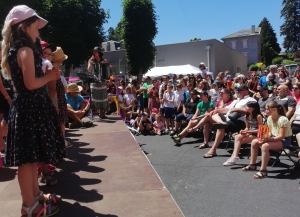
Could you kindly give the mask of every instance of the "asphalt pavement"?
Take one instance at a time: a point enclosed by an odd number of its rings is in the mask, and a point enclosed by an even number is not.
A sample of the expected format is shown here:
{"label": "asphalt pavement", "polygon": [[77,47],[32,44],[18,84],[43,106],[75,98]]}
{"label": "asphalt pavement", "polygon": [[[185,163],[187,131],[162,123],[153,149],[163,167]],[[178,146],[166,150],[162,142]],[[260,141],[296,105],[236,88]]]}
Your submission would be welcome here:
{"label": "asphalt pavement", "polygon": [[[292,176],[287,168],[292,164],[286,156],[282,156],[280,162],[276,163],[274,167],[268,166],[268,177],[260,180],[253,179],[254,172],[244,172],[240,169],[250,163],[247,157],[250,151],[249,146],[241,150],[241,159],[235,166],[227,167],[221,165],[230,157],[233,147],[231,143],[226,151],[225,145],[221,145],[217,151],[218,156],[210,159],[203,158],[203,155],[210,149],[198,149],[198,146],[204,142],[201,138],[183,138],[181,146],[176,146],[169,135],[158,136],[145,136],[141,135],[135,137],[137,141],[167,188],[186,217],[219,217],[240,216],[244,217],[261,216],[277,216],[300,217],[299,195],[300,191],[299,181],[300,171],[298,170]],[[260,162],[260,156],[257,161]]]}

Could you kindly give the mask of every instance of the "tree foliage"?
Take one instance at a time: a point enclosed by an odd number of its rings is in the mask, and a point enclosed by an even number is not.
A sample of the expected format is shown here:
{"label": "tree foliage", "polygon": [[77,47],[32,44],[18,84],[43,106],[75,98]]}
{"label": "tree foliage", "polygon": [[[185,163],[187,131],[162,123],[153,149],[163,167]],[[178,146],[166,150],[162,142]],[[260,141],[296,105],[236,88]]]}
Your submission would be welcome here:
{"label": "tree foliage", "polygon": [[122,40],[120,33],[120,24],[121,26],[120,22],[117,27],[115,29],[112,27],[111,26],[108,30],[108,33],[107,40],[120,41]]}
{"label": "tree foliage", "polygon": [[298,0],[283,0],[283,7],[281,11],[281,17],[284,18],[284,22],[280,27],[280,34],[285,37],[283,42],[283,46],[288,52],[293,51],[291,52],[297,51],[300,47],[300,1]]}
{"label": "tree foliage", "polygon": [[100,46],[104,38],[104,31],[102,26],[108,16],[104,10],[100,8],[101,0],[45,0],[41,1],[29,0],[25,0],[21,1],[6,1],[7,6],[4,9],[0,7],[2,13],[0,14],[6,16],[11,8],[15,5],[22,4],[26,4],[35,10],[44,18],[50,22],[40,31],[40,37],[44,40],[50,43],[53,43],[62,48],[69,58],[65,62],[66,73],[65,76],[69,76],[69,70],[72,64],[77,66],[87,60],[91,54],[91,50],[96,46]]}
{"label": "tree foliage", "polygon": [[128,68],[130,69],[130,74],[137,75],[142,72],[146,72],[149,68],[153,66],[153,61],[155,57],[156,50],[153,41],[157,33],[156,21],[157,19],[155,8],[151,0],[123,0],[123,16],[121,20],[119,29],[121,37],[124,41],[124,45],[126,50],[126,56]]}
{"label": "tree foliage", "polygon": [[272,60],[272,64],[277,65],[282,64],[283,60],[283,58],[281,57],[277,57]]}
{"label": "tree foliage", "polygon": [[255,64],[251,64],[249,67],[249,71],[258,71],[259,69],[259,67]]}
{"label": "tree foliage", "polygon": [[277,57],[278,54],[281,50],[279,43],[278,45],[276,34],[273,29],[267,18],[265,16],[259,25],[260,28],[261,26],[261,36],[262,34],[261,41],[261,60],[266,64],[270,64],[275,57]]}
{"label": "tree foliage", "polygon": [[196,38],[190,39],[190,42],[195,41],[200,41],[201,39],[202,38],[198,38],[194,37]]}

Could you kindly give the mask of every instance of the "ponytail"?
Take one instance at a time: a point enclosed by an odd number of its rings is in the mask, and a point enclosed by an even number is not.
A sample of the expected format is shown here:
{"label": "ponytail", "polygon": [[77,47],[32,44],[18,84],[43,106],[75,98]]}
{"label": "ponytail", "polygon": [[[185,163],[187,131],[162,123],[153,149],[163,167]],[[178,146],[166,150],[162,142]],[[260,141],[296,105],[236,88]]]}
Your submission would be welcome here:
{"label": "ponytail", "polygon": [[9,79],[11,79],[11,72],[8,59],[8,53],[10,46],[10,39],[12,30],[9,22],[5,22],[4,26],[2,30],[2,37],[3,39],[1,43],[1,48],[2,58],[1,63],[2,71],[1,71],[4,78]]}
{"label": "ponytail", "polygon": [[276,108],[279,115],[282,116],[286,116],[286,111],[284,107],[280,104],[279,105],[276,101],[272,101],[268,103],[267,102],[266,107],[271,108]]}

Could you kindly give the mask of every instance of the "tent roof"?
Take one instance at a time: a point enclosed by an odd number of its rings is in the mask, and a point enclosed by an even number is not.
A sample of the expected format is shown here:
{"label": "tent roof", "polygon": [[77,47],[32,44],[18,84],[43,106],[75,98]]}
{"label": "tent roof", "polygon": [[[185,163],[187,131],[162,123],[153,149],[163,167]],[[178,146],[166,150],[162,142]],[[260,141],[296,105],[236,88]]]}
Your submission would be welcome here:
{"label": "tent roof", "polygon": [[179,75],[180,74],[184,75],[189,74],[196,74],[200,72],[199,68],[188,64],[186,65],[173,66],[159,67],[155,67],[149,70],[148,71],[144,76],[157,77],[165,75],[175,74]]}

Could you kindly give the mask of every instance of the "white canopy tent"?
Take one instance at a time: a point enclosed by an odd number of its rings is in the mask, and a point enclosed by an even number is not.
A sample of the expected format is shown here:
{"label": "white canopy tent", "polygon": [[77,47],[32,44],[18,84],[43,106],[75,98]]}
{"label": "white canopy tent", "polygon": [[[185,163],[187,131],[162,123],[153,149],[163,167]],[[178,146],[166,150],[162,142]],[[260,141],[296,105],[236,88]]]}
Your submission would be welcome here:
{"label": "white canopy tent", "polygon": [[196,74],[200,72],[199,68],[188,64],[186,65],[173,66],[159,67],[155,67],[149,70],[148,71],[144,76],[147,77],[147,76],[154,77],[159,77],[165,75],[169,75],[174,74],[178,75],[180,74],[184,75],[191,74]]}

